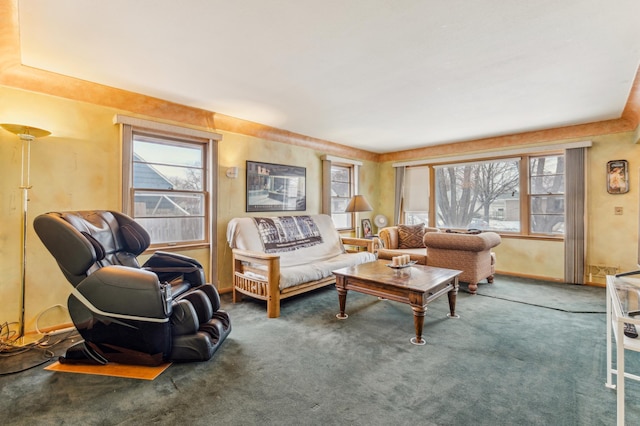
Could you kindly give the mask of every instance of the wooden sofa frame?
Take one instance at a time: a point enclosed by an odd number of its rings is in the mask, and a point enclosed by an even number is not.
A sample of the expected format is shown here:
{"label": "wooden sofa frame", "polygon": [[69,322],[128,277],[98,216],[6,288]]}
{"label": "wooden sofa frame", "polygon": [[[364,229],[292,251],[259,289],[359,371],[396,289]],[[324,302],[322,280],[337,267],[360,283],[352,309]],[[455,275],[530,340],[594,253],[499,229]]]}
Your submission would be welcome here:
{"label": "wooden sofa frame", "polygon": [[[280,255],[237,249],[232,249],[233,255],[233,303],[241,302],[243,294],[267,302],[267,318],[276,318],[280,316],[280,300],[307,292],[336,282],[334,275],[319,280],[307,282],[291,287],[279,290],[280,270]],[[352,246],[358,248],[363,248],[372,253],[376,252],[380,244],[377,238],[369,239],[346,237],[341,237],[342,243],[347,246]],[[261,265],[266,268],[266,275],[264,270],[250,265]],[[266,276],[266,280],[260,279],[256,276]]]}

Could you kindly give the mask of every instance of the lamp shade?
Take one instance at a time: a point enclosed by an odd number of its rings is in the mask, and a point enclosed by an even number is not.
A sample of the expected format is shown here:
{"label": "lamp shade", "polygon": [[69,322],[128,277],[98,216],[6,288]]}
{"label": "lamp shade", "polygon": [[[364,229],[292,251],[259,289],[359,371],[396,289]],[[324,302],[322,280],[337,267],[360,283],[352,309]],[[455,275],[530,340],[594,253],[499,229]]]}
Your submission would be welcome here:
{"label": "lamp shade", "polygon": [[17,135],[22,139],[31,139],[43,137],[47,136],[51,134],[49,131],[37,128],[24,125],[3,123],[0,126],[1,127],[6,130]]}
{"label": "lamp shade", "polygon": [[351,213],[358,212],[372,211],[373,209],[369,203],[363,195],[356,195],[351,198],[346,208],[345,212]]}

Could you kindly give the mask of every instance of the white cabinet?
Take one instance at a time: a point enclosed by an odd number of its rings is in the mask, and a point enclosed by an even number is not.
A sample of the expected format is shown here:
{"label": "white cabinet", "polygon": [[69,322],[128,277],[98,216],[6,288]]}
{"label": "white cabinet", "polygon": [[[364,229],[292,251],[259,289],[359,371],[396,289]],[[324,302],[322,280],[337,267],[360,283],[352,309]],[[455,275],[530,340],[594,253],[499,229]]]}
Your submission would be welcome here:
{"label": "white cabinet", "polygon": [[[636,276],[627,276],[621,277],[607,276],[607,368],[607,377],[606,386],[617,390],[617,425],[624,426],[625,406],[625,379],[631,379],[640,381],[640,376],[628,373],[625,369],[625,350],[631,350],[640,352],[640,337],[631,338],[624,335],[624,323],[633,324],[640,334],[640,316],[634,316],[634,312],[640,313],[640,278]],[[616,357],[615,370],[613,367],[613,343],[616,348]],[[613,375],[616,375],[616,384],[613,383]]]}

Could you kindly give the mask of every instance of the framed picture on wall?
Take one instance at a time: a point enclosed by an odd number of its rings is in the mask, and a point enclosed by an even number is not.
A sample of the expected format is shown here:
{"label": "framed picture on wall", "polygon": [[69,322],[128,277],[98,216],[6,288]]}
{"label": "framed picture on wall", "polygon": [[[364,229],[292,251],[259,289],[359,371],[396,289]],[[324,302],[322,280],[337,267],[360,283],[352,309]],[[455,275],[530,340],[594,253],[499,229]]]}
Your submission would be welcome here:
{"label": "framed picture on wall", "polygon": [[306,168],[301,167],[259,162],[247,161],[246,175],[246,212],[292,211],[306,211]]}
{"label": "framed picture on wall", "polygon": [[363,237],[366,238],[372,238],[373,236],[373,230],[370,219],[362,219],[361,221],[363,232]]}
{"label": "framed picture on wall", "polygon": [[615,160],[607,162],[607,192],[611,194],[623,194],[629,192],[628,163],[626,160]]}

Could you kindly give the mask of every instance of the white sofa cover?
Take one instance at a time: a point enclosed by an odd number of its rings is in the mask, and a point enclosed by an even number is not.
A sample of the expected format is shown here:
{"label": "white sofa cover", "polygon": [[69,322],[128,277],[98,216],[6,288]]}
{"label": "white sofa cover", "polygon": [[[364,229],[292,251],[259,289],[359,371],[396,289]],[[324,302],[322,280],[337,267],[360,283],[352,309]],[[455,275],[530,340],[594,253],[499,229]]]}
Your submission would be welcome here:
{"label": "white sofa cover", "polygon": [[[269,231],[278,228],[278,236],[296,232],[295,226],[291,233],[291,216],[267,217],[263,218],[245,217],[232,219],[227,225],[227,241],[234,253],[234,302],[240,299],[240,293],[268,301],[268,317],[279,317],[279,299],[287,297],[336,282],[331,271],[344,267],[376,260],[375,249],[375,241],[364,239],[342,238],[336,229],[330,216],[322,214],[298,217],[307,233],[308,241],[302,236],[302,245],[283,243],[278,249],[268,245]],[[346,244],[367,247],[367,251],[348,253],[342,241]],[[266,229],[258,229],[261,221],[268,222]],[[308,228],[309,219],[315,225]],[[281,222],[287,225],[282,227]]]}

